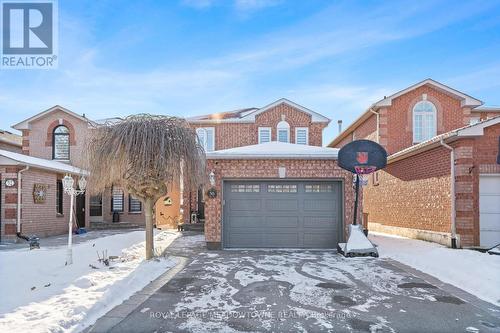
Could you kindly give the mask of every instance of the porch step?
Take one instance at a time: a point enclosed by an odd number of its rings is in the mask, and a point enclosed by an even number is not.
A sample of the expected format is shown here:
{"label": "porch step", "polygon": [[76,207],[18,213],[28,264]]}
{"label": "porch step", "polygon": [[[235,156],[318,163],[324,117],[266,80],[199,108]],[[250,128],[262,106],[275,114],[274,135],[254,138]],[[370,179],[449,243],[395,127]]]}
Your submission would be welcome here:
{"label": "porch step", "polygon": [[112,223],[94,222],[90,222],[90,229],[93,230],[101,230],[122,229],[128,229],[143,228],[143,226],[134,223],[124,222]]}
{"label": "porch step", "polygon": [[185,223],[187,224],[183,224],[183,230],[186,231],[196,231],[203,232],[204,230],[204,223],[195,223],[189,224],[191,223]]}

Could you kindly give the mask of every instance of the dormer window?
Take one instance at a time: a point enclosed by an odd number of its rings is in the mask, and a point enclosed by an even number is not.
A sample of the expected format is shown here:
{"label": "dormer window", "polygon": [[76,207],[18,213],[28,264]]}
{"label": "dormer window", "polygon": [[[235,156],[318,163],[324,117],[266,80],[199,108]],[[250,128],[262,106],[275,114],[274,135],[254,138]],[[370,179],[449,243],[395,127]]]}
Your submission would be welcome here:
{"label": "dormer window", "polygon": [[297,144],[308,145],[308,128],[306,127],[298,127],[296,128],[295,129],[295,143]]}
{"label": "dormer window", "polygon": [[436,108],[433,103],[432,103],[427,100],[423,100],[417,103],[416,103],[413,109],[413,142],[417,143],[425,141],[437,135],[436,130],[436,118],[437,113]]}
{"label": "dormer window", "polygon": [[63,125],[60,125],[55,128],[53,132],[53,159],[58,160],[70,160],[70,142],[69,131],[67,127]]}
{"label": "dormer window", "polygon": [[270,142],[271,140],[271,127],[259,127],[258,130],[258,144]]}
{"label": "dormer window", "polygon": [[204,148],[205,152],[210,152],[215,150],[215,128],[213,127],[208,127],[206,128],[198,128],[197,127],[196,132],[198,139],[199,144]]}
{"label": "dormer window", "polygon": [[290,141],[290,128],[289,124],[286,121],[282,120],[284,121],[280,121],[277,126],[277,141],[280,142],[289,143]]}

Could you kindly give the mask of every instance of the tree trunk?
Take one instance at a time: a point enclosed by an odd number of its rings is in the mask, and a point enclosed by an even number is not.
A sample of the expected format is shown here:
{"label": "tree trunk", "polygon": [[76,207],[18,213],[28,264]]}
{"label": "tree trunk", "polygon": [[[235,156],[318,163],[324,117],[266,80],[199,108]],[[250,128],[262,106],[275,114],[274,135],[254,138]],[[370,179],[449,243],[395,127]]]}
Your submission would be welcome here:
{"label": "tree trunk", "polygon": [[147,198],[144,200],[145,208],[145,213],[146,225],[145,229],[146,235],[146,259],[148,260],[153,258],[154,252],[154,248],[153,225],[153,218],[152,213],[154,202],[152,198]]}

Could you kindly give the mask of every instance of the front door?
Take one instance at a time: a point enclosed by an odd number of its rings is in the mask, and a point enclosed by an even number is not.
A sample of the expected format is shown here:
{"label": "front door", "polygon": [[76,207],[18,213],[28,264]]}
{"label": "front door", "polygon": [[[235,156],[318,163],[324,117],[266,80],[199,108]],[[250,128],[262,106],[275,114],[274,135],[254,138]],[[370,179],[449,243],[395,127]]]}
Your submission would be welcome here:
{"label": "front door", "polygon": [[80,228],[84,228],[85,226],[85,194],[81,194],[81,195],[76,196],[76,215],[75,213],[77,226]]}

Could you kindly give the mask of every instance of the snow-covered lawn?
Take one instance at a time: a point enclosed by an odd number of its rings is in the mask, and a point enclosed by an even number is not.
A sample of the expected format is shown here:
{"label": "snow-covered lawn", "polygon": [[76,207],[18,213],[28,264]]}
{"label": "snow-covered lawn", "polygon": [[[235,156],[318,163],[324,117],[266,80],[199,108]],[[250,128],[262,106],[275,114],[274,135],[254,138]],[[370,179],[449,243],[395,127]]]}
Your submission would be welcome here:
{"label": "snow-covered lawn", "polygon": [[444,282],[451,284],[495,305],[500,306],[500,256],[483,253],[477,251],[461,249],[451,249],[435,243],[428,242],[371,232],[369,237],[372,242],[378,245],[378,250],[381,257],[389,257],[433,276]]}
{"label": "snow-covered lawn", "polygon": [[[63,246],[30,251],[26,249],[0,251],[0,332],[76,332],[92,324],[100,317],[175,265],[172,259],[164,258],[148,262],[144,261],[144,230],[125,233],[99,238],[75,245],[73,251],[74,265],[65,266],[66,247]],[[180,234],[175,232],[161,231],[155,235],[155,245],[158,251],[165,248]],[[111,263],[109,267],[99,262],[96,251],[102,255],[102,251],[107,251],[108,256],[115,255],[120,257]]]}

